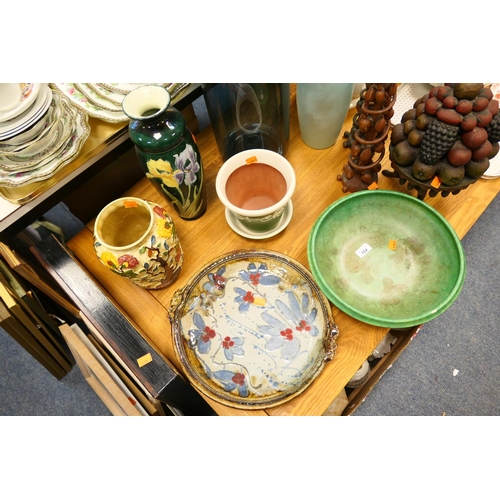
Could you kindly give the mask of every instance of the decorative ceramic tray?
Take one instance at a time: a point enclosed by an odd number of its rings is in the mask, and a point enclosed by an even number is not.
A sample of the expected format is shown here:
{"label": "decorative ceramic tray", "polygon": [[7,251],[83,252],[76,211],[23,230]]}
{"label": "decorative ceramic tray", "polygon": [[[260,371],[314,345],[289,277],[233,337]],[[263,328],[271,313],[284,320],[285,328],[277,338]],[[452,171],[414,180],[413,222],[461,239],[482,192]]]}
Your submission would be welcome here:
{"label": "decorative ceramic tray", "polygon": [[239,251],[221,257],[210,263],[192,278],[184,288],[177,291],[172,300],[169,315],[176,352],[190,382],[201,392],[215,400],[231,407],[253,409],[275,406],[293,398],[307,388],[323,369],[325,363],[333,358],[337,345],[338,330],[333,320],[330,306],[307,270],[297,262],[282,254],[268,251]]}
{"label": "decorative ceramic tray", "polygon": [[347,195],[330,205],[320,216],[313,226],[308,243],[308,257],[312,273],[321,289],[334,305],[349,315],[361,321],[383,327],[404,328],[421,324],[435,318],[451,305],[460,293],[465,277],[465,258],[461,242],[453,229],[440,213],[422,201],[407,194],[390,191],[377,190],[359,192]]}

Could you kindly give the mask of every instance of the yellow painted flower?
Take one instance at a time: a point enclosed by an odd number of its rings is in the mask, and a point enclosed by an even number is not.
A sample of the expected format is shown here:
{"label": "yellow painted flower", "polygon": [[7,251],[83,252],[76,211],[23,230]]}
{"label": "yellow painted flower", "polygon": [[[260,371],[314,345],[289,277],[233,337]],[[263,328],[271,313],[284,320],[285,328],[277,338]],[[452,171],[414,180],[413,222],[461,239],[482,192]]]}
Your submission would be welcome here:
{"label": "yellow painted flower", "polygon": [[160,219],[156,221],[156,231],[158,235],[159,236],[166,239],[171,237],[173,230],[173,224],[171,224],[168,220],[162,219]]}
{"label": "yellow painted flower", "polygon": [[161,159],[155,160],[150,159],[147,163],[149,173],[145,175],[149,176],[147,177],[160,178],[162,183],[169,187],[176,188],[180,186],[174,176],[172,168],[169,162]]}
{"label": "yellow painted flower", "polygon": [[119,266],[118,261],[116,257],[112,252],[106,251],[101,254],[101,260],[107,265],[112,268],[116,268]]}

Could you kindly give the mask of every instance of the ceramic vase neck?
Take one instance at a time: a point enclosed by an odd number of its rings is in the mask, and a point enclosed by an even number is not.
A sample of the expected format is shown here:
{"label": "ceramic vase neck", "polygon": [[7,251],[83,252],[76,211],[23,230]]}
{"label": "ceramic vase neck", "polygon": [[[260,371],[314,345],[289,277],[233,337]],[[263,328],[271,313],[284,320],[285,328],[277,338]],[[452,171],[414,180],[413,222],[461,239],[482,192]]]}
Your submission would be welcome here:
{"label": "ceramic vase neck", "polygon": [[171,98],[169,92],[163,87],[152,85],[146,85],[133,90],[124,99],[122,105],[123,110],[126,115],[133,120],[155,120],[162,116],[163,112],[170,106]]}

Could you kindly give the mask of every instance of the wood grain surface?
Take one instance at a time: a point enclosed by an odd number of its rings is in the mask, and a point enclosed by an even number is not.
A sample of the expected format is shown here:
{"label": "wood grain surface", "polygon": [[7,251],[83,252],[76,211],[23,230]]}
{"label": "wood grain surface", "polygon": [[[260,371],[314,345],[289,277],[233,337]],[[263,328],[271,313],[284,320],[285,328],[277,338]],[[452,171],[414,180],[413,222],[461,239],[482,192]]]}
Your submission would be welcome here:
{"label": "wood grain surface", "polygon": [[[307,243],[310,231],[317,218],[330,204],[349,193],[343,193],[341,181],[336,180],[347,160],[349,150],[344,148],[342,134],[351,129],[354,110],[349,111],[339,138],[334,146],[323,150],[315,150],[305,145],[300,136],[294,91],[292,92],[290,141],[286,156],[295,169],[298,185],[293,196],[293,216],[287,228],[276,236],[263,240],[246,239],[231,230],[226,221],[223,206],[215,193],[215,179],[222,162],[211,128],[205,129],[196,137],[205,168],[208,207],[207,212],[197,221],[185,221],[179,218],[145,178],[125,194],[153,201],[165,206],[174,220],[185,255],[184,265],[180,276],[174,284],[161,291],[146,291],[107,270],[96,258],[92,246],[92,222],[67,244],[83,264],[138,326],[147,340],[182,372],[183,368],[175,356],[167,313],[172,295],[210,261],[226,253],[242,249],[262,249],[280,252],[296,260],[309,269],[307,254]],[[285,404],[262,411],[248,411],[236,410],[207,399],[219,415],[322,415],[331,403],[389,330],[362,323],[333,307],[333,314],[340,331],[337,353],[332,361],[328,362],[320,375],[307,390]],[[456,196],[429,198],[425,200],[447,218],[461,239],[500,190],[500,180],[480,180]],[[396,179],[379,175],[379,188],[402,192],[417,196]],[[387,151],[381,167],[391,170]]]}

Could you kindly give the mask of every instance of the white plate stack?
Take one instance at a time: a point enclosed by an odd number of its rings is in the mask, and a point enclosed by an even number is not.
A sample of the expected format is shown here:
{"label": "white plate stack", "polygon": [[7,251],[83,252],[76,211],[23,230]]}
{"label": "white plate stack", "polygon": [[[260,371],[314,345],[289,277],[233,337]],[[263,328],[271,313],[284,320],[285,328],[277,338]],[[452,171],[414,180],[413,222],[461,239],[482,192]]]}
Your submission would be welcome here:
{"label": "white plate stack", "polygon": [[0,85],[0,187],[17,187],[48,179],[77,155],[90,132],[87,115],[82,112],[65,97],[52,91],[46,83],[9,83]]}

